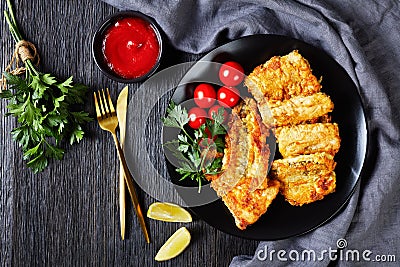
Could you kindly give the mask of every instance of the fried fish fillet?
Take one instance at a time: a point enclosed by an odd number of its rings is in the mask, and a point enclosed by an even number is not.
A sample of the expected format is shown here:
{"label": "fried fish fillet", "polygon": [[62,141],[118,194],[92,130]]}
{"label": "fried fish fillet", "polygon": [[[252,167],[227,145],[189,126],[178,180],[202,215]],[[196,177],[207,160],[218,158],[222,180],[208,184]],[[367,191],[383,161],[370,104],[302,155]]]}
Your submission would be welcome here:
{"label": "fried fish fillet", "polygon": [[250,147],[248,143],[248,131],[238,114],[233,110],[228,126],[229,126],[228,133],[225,137],[225,145],[223,161],[221,173],[214,175],[208,175],[207,179],[212,180],[211,185],[217,193],[218,196],[222,196],[232,189],[240,180],[244,176],[249,163]]}
{"label": "fried fish fillet", "polygon": [[335,123],[316,123],[314,124],[302,124],[294,126],[289,126],[281,127],[277,140],[279,144],[279,151],[284,158],[296,156],[304,154],[311,154],[319,152],[325,152],[334,156],[338,151],[340,147],[340,141],[338,125]]}
{"label": "fried fish fillet", "polygon": [[230,191],[221,198],[232,214],[234,218],[236,226],[243,231],[247,226],[256,222],[266,211],[279,192],[280,184],[278,180],[269,180],[265,179],[261,185],[255,190],[251,192],[250,187],[249,178],[244,178]]}
{"label": "fried fish fillet", "polygon": [[299,176],[289,182],[285,182],[281,183],[280,191],[285,198],[291,205],[296,206],[302,206],[303,204],[307,204],[323,199],[327,195],[335,191],[336,185],[336,175],[334,171],[329,174],[324,176],[316,175]]}
{"label": "fried fish fillet", "polygon": [[220,197],[229,192],[243,177],[251,177],[249,189],[254,190],[259,186],[267,176],[269,166],[268,161],[270,153],[269,146],[267,142],[269,131],[262,122],[262,120],[257,108],[256,102],[250,98],[246,98],[243,103],[235,107],[232,111],[231,119],[229,123],[229,127],[225,142],[225,146],[222,169],[222,173],[217,176],[209,176],[212,181],[211,185]]}
{"label": "fried fish fillet", "polygon": [[284,56],[275,56],[273,57],[265,63],[255,68],[251,74],[246,78],[245,83],[249,90],[258,102],[260,102],[266,98],[268,102],[272,100],[279,101],[283,101],[295,96],[307,96],[319,92],[322,86],[316,77],[312,74],[312,70],[307,60],[296,50]]}
{"label": "fried fish fillet", "polygon": [[335,191],[336,185],[336,176],[334,170],[336,164],[332,155],[325,153],[314,153],[316,154],[302,155],[296,157],[280,159],[273,162],[271,169],[271,177],[280,181],[281,182],[280,191],[287,201],[292,205],[299,206],[323,199],[327,195]]}
{"label": "fried fish fillet", "polygon": [[264,124],[268,125],[272,125],[276,127],[291,125],[295,125],[315,120],[326,117],[328,113],[332,111],[335,106],[329,96],[324,93],[320,92],[315,94],[307,96],[296,96],[284,101],[277,101],[269,103],[264,100],[258,103],[258,105]]}
{"label": "fried fish fillet", "polygon": [[256,102],[252,98],[248,98],[243,102],[245,103],[241,109],[241,116],[242,120],[246,125],[249,133],[248,138],[248,143],[250,147],[249,153],[250,163],[247,169],[246,177],[251,178],[250,187],[250,191],[253,191],[260,186],[267,177],[269,169],[269,163],[270,151],[269,146],[267,142],[267,138],[269,137],[269,129],[262,123],[262,119],[259,113]]}
{"label": "fried fish fillet", "polygon": [[[324,123],[331,123],[332,121],[332,119],[330,115],[328,114],[324,114],[326,115],[309,120],[306,121],[301,124],[307,124]],[[284,128],[288,126],[278,126],[280,127],[275,127],[274,129],[276,140],[276,142],[278,142],[280,131]]]}
{"label": "fried fish fillet", "polygon": [[222,171],[219,175],[209,176],[207,178],[212,180],[211,185],[231,212],[238,228],[243,230],[249,225],[257,221],[260,216],[265,213],[268,207],[279,191],[279,181],[268,181],[267,177],[269,166],[270,149],[267,140],[269,134],[269,130],[263,123],[257,108],[257,104],[253,99],[247,98],[244,102],[233,109],[226,138],[226,146],[224,153]]}
{"label": "fried fish fillet", "polygon": [[253,71],[245,80],[245,85],[256,100],[264,124],[275,131],[280,152],[284,158],[273,162],[270,178],[281,182],[280,191],[288,202],[294,205],[301,205],[321,199],[326,195],[334,191],[336,186],[336,176],[334,170],[336,164],[333,158],[340,146],[339,130],[337,124],[331,122],[329,114],[333,109],[334,105],[329,96],[319,91],[322,87],[319,80],[313,74],[308,61],[299,54],[296,49],[287,55],[273,57],[265,63],[257,67]]}

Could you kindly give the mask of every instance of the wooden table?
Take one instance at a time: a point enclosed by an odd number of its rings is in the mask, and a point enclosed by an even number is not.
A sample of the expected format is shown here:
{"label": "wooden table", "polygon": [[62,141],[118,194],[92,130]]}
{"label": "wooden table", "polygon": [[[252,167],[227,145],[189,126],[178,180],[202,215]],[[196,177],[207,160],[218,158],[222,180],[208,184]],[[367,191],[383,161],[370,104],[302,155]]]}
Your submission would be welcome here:
{"label": "wooden table", "polygon": [[[258,242],[246,240],[227,235],[211,227],[196,217],[191,224],[185,224],[192,234],[192,242],[186,251],[175,259],[162,263],[154,262],[154,255],[172,233],[182,225],[178,224],[147,220],[152,237],[152,244],[146,244],[131,205],[127,208],[127,233],[126,240],[122,241],[120,237],[118,200],[118,174],[119,168],[116,151],[110,135],[100,129],[95,121],[86,126],[87,135],[81,143],[69,148],[62,161],[51,161],[49,168],[39,175],[33,175],[22,159],[21,151],[11,137],[10,132],[16,125],[16,118],[2,116],[0,122],[0,242],[0,266],[85,266],[89,265],[102,266],[116,265],[123,266],[227,266],[235,255],[246,254],[253,254]],[[107,86],[111,89],[114,101],[123,86],[105,77],[97,68],[91,55],[91,38],[99,22],[118,10],[100,1],[63,1],[53,0],[45,1],[33,0],[31,1],[13,1],[18,22],[23,35],[38,47],[41,58],[41,70],[63,78],[73,75],[75,80],[90,86],[90,92]],[[0,27],[1,41],[1,67],[3,71],[14,49],[14,44],[3,16]],[[197,59],[201,55],[189,55],[175,50],[166,43],[165,52],[160,69],[182,62]],[[139,192],[141,201],[145,209],[155,200],[143,192]],[[89,93],[85,109],[93,115],[94,105]],[[0,101],[0,110],[2,115],[6,113],[6,101]],[[3,11],[6,7],[5,1],[1,1],[0,7]],[[131,90],[135,90],[139,85],[130,85]]]}

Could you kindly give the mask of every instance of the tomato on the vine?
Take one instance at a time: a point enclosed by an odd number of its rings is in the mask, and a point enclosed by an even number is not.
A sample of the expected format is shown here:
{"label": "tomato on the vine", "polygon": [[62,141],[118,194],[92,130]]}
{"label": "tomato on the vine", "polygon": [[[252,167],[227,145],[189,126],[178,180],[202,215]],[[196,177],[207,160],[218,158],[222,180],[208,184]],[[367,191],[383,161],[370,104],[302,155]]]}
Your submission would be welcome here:
{"label": "tomato on the vine", "polygon": [[191,128],[196,129],[198,129],[200,126],[206,122],[207,114],[205,110],[201,108],[197,107],[192,107],[188,112],[189,120],[188,124]]}
{"label": "tomato on the vine", "polygon": [[227,86],[236,86],[242,82],[244,78],[244,72],[243,68],[239,63],[232,61],[228,61],[221,66],[219,70],[219,77],[222,83]]}
{"label": "tomato on the vine", "polygon": [[212,85],[204,83],[202,83],[197,86],[194,91],[194,101],[198,107],[203,108],[207,108],[211,107],[214,103],[216,99],[216,93]]}
{"label": "tomato on the vine", "polygon": [[223,86],[225,87],[222,87],[218,90],[217,97],[219,104],[224,107],[228,107],[232,108],[233,107],[239,102],[240,98],[240,94],[238,89],[234,87],[229,87]]}

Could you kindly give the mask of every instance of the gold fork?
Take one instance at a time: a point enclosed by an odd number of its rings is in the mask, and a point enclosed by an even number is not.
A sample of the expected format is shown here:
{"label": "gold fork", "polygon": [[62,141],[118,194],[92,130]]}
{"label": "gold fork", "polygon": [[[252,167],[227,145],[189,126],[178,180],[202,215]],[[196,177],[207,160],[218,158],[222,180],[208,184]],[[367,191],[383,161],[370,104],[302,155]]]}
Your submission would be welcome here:
{"label": "gold fork", "polygon": [[112,134],[118,153],[119,158],[124,170],[125,174],[125,179],[131,199],[140,223],[143,232],[147,243],[150,243],[149,235],[144,219],[142,211],[138,199],[131,174],[128,169],[125,158],[116,134],[116,129],[118,125],[118,119],[116,115],[116,112],[112,103],[110,95],[108,88],[107,89],[107,99],[103,89],[102,91],[94,92],[94,98],[97,116],[98,123],[102,129],[108,131]]}

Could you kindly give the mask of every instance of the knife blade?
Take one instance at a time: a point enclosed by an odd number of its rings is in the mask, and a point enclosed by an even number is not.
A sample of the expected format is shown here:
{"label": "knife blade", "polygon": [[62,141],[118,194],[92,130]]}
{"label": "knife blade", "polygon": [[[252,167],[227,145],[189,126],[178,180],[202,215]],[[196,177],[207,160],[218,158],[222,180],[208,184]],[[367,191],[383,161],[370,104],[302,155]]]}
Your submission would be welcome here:
{"label": "knife blade", "polygon": [[[119,123],[120,137],[120,144],[122,149],[124,148],[124,144],[126,131],[126,116],[128,101],[128,87],[126,85],[120,93],[117,100],[117,115]],[[126,209],[125,192],[126,192],[125,185],[125,180],[123,168],[122,164],[120,164],[119,187],[119,195],[120,217],[120,222],[121,234],[122,240],[124,240],[125,232]]]}

